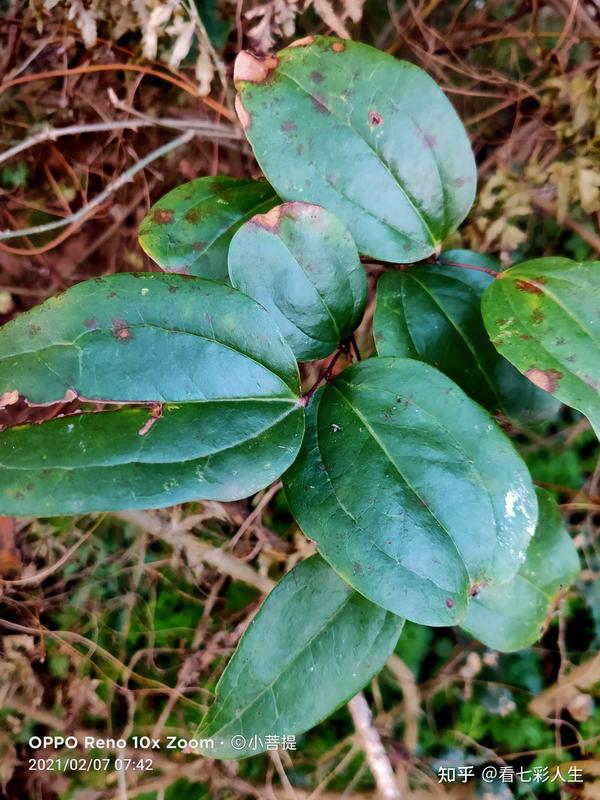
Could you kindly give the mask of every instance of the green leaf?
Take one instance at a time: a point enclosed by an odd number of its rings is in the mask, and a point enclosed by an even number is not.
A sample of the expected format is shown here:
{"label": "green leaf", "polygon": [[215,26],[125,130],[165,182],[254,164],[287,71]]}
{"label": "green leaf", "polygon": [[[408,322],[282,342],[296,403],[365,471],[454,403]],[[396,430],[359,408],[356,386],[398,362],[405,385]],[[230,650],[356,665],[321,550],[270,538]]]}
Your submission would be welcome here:
{"label": "green leaf", "polygon": [[203,177],[177,187],[162,197],[151,209],[140,225],[139,242],[144,251],[165,271],[196,275],[219,281],[228,281],[227,254],[231,239],[237,228],[256,213],[268,211],[277,201],[276,195],[266,182],[225,177]]}
{"label": "green leaf", "polygon": [[347,225],[360,251],[387,261],[415,262],[432,254],[465,217],[474,200],[476,177],[474,158],[464,129],[450,102],[432,79],[417,67],[362,44],[321,36],[309,37],[263,60],[243,51],[236,59],[234,78],[239,93],[236,103],[238,114],[262,170],[284,200],[300,200],[324,206]]}
{"label": "green leaf", "polygon": [[345,370],[333,383],[318,391],[307,406],[307,431],[298,459],[284,476],[284,486],[291,510],[305,534],[316,541],[321,554],[343,578],[369,599],[391,611],[421,624],[446,625],[458,623],[465,616],[469,589],[474,584],[509,581],[521,566],[537,516],[536,499],[527,469],[504,434],[485,411],[466,396],[458,386],[429,365],[410,359],[373,358]]}
{"label": "green leaf", "polygon": [[533,260],[508,269],[486,289],[481,303],[485,326],[496,349],[536,385],[585,415],[600,439],[600,262],[575,262],[565,258],[553,257]]}
{"label": "green leaf", "polygon": [[18,394],[31,405],[76,399],[103,403],[163,405],[161,416],[149,408],[130,408],[64,417],[40,425],[20,426],[0,432],[1,473],[0,514],[48,515],[138,507],[157,507],[194,499],[229,500],[244,497],[271,483],[295,459],[304,427],[297,367],[292,353],[263,308],[231,287],[196,278],[150,274],[134,275],[122,274],[82,283],[17,318],[0,330],[0,401],[13,402]]}
{"label": "green leaf", "polygon": [[229,252],[229,275],[233,285],[259,302],[269,311],[295,355],[301,361],[321,359],[331,353],[358,325],[366,303],[367,280],[354,243],[348,231],[334,215],[317,206],[297,202],[278,205],[266,214],[256,216],[242,226],[233,238]]}
{"label": "green leaf", "polygon": [[[396,645],[404,621],[369,602],[336,575],[319,556],[313,556],[300,564],[283,578],[265,600],[239,644],[216,688],[216,699],[196,734],[213,740],[215,748],[203,750],[203,754],[219,758],[239,758],[255,754],[268,747],[264,737],[299,734],[314,726],[357,693],[384,665]],[[231,744],[233,737],[247,737],[245,746],[239,738],[237,748]]]}
{"label": "green leaf", "polygon": [[[457,383],[471,397],[492,412],[500,411],[509,418],[524,424],[534,423],[555,417],[561,404],[526,380],[509,362],[497,353],[488,338],[481,315],[481,297],[485,289],[495,279],[484,272],[458,267],[433,265],[385,273],[377,283],[377,301],[373,328],[378,355],[416,358],[437,367]],[[488,257],[467,251],[456,250],[442,254],[440,261],[469,264],[482,268],[498,269],[498,264]]]}
{"label": "green leaf", "polygon": [[495,586],[481,586],[476,595],[470,602],[467,617],[463,625],[466,630],[489,647],[503,651],[511,651],[528,647],[538,640],[543,632],[549,609],[553,603],[558,592],[566,588],[574,581],[580,568],[577,551],[565,527],[553,496],[543,490],[537,489],[539,512],[537,528],[527,551],[526,560],[515,577],[509,583]]}

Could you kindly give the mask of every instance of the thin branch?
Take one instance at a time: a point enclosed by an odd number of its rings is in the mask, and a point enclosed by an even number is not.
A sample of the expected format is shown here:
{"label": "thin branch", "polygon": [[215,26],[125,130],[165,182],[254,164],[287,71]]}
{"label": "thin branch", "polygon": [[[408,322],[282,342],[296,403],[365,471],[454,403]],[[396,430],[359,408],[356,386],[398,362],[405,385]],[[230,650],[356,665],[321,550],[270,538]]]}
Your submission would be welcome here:
{"label": "thin branch", "polygon": [[13,238],[29,236],[47,232],[70,225],[74,225],[86,219],[94,210],[100,206],[113,194],[126,184],[131,181],[134,176],[154,161],[191,140],[196,134],[192,131],[188,131],[149,153],[109,184],[95,197],[71,216],[45,224],[17,230],[6,230],[0,232],[0,241]]}
{"label": "thin branch", "polygon": [[396,782],[393,770],[378,732],[373,725],[371,711],[362,691],[349,701],[348,706],[354,725],[363,747],[366,759],[376,784],[378,794],[381,800],[402,800],[401,792]]}
{"label": "thin branch", "polygon": [[173,84],[187,93],[199,99],[204,105],[233,122],[236,118],[234,113],[217,101],[210,97],[200,96],[198,88],[183,76],[175,76],[143,65],[127,63],[114,63],[112,64],[91,64],[24,75],[14,79],[4,81],[0,86],[0,95],[13,86],[38,80],[48,79],[100,72],[121,71],[132,71],[159,78]]}
{"label": "thin branch", "polygon": [[0,154],[0,165],[22,152],[34,146],[66,136],[100,132],[109,132],[126,129],[136,130],[145,127],[159,126],[188,131],[196,131],[209,133],[211,137],[220,136],[224,138],[241,139],[241,134],[230,125],[194,119],[162,118],[154,118],[128,109],[137,118],[107,122],[83,124],[68,126],[61,128],[54,128],[47,126],[27,137],[4,152]]}

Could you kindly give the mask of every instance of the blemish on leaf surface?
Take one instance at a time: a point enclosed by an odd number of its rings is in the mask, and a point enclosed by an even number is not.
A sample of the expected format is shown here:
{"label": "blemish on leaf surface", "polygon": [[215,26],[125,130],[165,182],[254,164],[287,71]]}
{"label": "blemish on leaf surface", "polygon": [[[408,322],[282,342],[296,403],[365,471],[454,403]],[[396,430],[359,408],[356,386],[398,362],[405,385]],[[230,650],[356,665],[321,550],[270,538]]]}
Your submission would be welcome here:
{"label": "blemish on leaf surface", "polygon": [[237,56],[234,67],[234,83],[243,82],[258,84],[264,83],[274,69],[278,66],[279,60],[277,56],[273,54],[262,58],[247,51],[243,51]]}
{"label": "blemish on leaf surface", "polygon": [[523,280],[518,280],[514,283],[518,289],[522,291],[534,294],[542,294],[542,289],[537,285],[529,281]]}
{"label": "blemish on leaf surface", "polygon": [[550,393],[554,393],[563,377],[563,373],[555,369],[542,370],[535,368],[531,368],[524,373],[530,381],[543,390]]}
{"label": "blemish on leaf surface", "polygon": [[162,224],[169,223],[173,221],[174,214],[172,209],[156,209],[153,214],[152,218],[155,223]]}
{"label": "blemish on leaf surface", "polygon": [[127,341],[133,338],[133,335],[127,321],[121,318],[114,318],[112,322],[111,329],[113,336],[120,341]]}

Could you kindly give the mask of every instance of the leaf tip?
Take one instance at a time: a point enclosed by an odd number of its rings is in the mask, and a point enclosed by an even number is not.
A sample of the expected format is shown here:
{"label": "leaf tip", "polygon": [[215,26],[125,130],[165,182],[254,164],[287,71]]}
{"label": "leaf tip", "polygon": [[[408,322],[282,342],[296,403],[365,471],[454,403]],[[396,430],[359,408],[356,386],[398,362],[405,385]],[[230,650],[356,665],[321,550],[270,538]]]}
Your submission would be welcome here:
{"label": "leaf tip", "polygon": [[247,82],[256,84],[260,84],[265,82],[273,70],[278,66],[279,60],[277,56],[273,54],[262,57],[257,56],[247,51],[241,51],[236,58],[234,66],[234,83],[236,86],[241,82]]}

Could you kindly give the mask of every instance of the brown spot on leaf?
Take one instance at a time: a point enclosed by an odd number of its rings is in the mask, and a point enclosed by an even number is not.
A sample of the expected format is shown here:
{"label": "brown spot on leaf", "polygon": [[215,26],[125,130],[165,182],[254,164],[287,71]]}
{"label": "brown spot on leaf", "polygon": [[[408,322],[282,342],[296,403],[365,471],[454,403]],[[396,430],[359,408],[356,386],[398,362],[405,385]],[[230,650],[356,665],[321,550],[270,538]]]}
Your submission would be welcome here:
{"label": "brown spot on leaf", "polygon": [[542,370],[535,368],[531,368],[524,373],[530,381],[543,390],[550,393],[554,393],[556,390],[560,381],[563,377],[563,373],[555,369]]}
{"label": "brown spot on leaf", "polygon": [[204,242],[200,241],[197,241],[192,244],[192,250],[196,251],[200,251],[204,250],[206,246]]}
{"label": "brown spot on leaf", "polygon": [[235,110],[243,130],[245,131],[249,129],[251,125],[251,118],[249,114],[246,110],[238,93],[235,99],[234,104]]}
{"label": "brown spot on leaf", "polygon": [[191,208],[185,215],[185,220],[190,223],[194,223],[198,222],[201,216],[200,210],[196,208]]}
{"label": "brown spot on leaf", "polygon": [[481,585],[477,583],[475,583],[470,587],[469,592],[469,596],[472,597],[477,597],[481,590]]}
{"label": "brown spot on leaf", "polygon": [[382,115],[375,111],[369,111],[369,125],[372,127],[381,125],[384,121]]}
{"label": "brown spot on leaf", "polygon": [[261,84],[265,82],[273,70],[278,66],[279,60],[277,56],[273,54],[262,57],[257,56],[247,51],[241,51],[235,60],[234,69],[234,82],[236,85],[240,82],[247,82],[257,84]]}
{"label": "brown spot on leaf", "polygon": [[290,133],[296,130],[297,127],[295,123],[291,120],[285,120],[281,125],[281,130],[285,133]]}
{"label": "brown spot on leaf", "polygon": [[281,218],[284,214],[286,204],[282,204],[271,209],[267,212],[263,214],[256,214],[250,221],[252,224],[271,232],[277,232],[280,226]]}
{"label": "brown spot on leaf", "polygon": [[454,604],[453,600],[449,598],[447,599],[446,600],[446,607],[449,609],[453,608]]}
{"label": "brown spot on leaf", "polygon": [[530,281],[522,280],[518,280],[514,283],[519,290],[534,294],[541,294],[542,292],[541,288],[537,284]]}
{"label": "brown spot on leaf", "polygon": [[305,37],[304,37],[294,41],[287,46],[289,48],[302,47],[311,46],[314,42],[314,36],[310,35]]}
{"label": "brown spot on leaf", "polygon": [[532,323],[535,325],[540,325],[544,320],[544,315],[541,309],[537,308],[533,310],[532,319]]}
{"label": "brown spot on leaf", "polygon": [[127,321],[121,318],[113,318],[111,329],[115,338],[121,341],[127,341],[133,338],[133,335]]}
{"label": "brown spot on leaf", "polygon": [[153,222],[160,224],[169,223],[173,221],[174,214],[172,209],[156,209],[153,214],[152,218]]}
{"label": "brown spot on leaf", "polygon": [[28,332],[29,336],[33,337],[38,335],[40,334],[42,330],[40,326],[32,324],[28,326]]}
{"label": "brown spot on leaf", "polygon": [[454,185],[458,188],[460,188],[469,182],[469,179],[464,177],[458,177],[454,179]]}
{"label": "brown spot on leaf", "polygon": [[576,355],[574,354],[569,354],[571,355],[567,356],[567,362],[572,363],[574,363],[576,360]]}
{"label": "brown spot on leaf", "polygon": [[332,44],[331,48],[334,52],[339,53],[344,51],[345,49],[345,43],[341,41],[337,41]]}
{"label": "brown spot on leaf", "polygon": [[425,142],[429,148],[434,148],[437,144],[437,140],[435,136],[426,133],[424,136]]}
{"label": "brown spot on leaf", "polygon": [[324,77],[322,73],[316,70],[315,70],[310,73],[310,78],[313,82],[317,83],[321,83],[324,79]]}
{"label": "brown spot on leaf", "polygon": [[96,330],[100,328],[100,323],[98,319],[94,318],[87,318],[84,322],[86,329],[91,330]]}
{"label": "brown spot on leaf", "polygon": [[162,417],[163,413],[163,405],[159,403],[152,406],[150,410],[150,414],[143,426],[139,429],[138,434],[141,436],[145,436],[155,423]]}
{"label": "brown spot on leaf", "polygon": [[354,575],[358,575],[362,573],[362,567],[358,562],[354,562],[353,565],[353,573]]}

